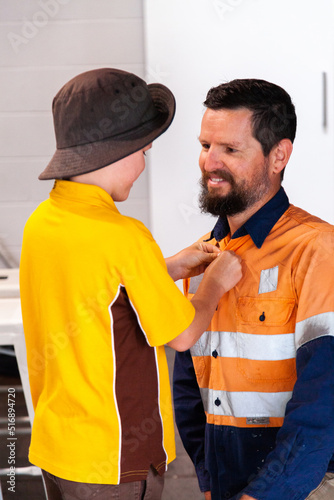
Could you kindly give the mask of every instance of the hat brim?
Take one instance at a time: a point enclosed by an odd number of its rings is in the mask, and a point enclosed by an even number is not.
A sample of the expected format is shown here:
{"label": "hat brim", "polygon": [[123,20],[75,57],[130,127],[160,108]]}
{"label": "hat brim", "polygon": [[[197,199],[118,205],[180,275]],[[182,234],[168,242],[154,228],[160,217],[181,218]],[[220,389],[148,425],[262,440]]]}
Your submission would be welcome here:
{"label": "hat brim", "polygon": [[156,117],[138,127],[120,135],[98,141],[63,149],[57,149],[46,168],[38,177],[41,180],[59,179],[66,178],[90,172],[99,169],[116,162],[128,156],[145,147],[158,137],[165,132],[170,125],[175,115],[175,99],[172,93],[168,88],[161,84],[149,84],[148,88],[155,106],[158,112]]}

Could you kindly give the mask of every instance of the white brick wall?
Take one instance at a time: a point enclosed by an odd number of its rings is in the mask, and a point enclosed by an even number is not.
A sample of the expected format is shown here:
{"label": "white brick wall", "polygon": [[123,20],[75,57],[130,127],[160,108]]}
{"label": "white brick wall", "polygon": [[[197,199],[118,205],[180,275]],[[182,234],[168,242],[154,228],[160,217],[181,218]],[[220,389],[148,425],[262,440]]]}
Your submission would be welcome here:
{"label": "white brick wall", "polygon": [[[0,252],[3,245],[18,265],[23,227],[30,214],[41,201],[47,198],[53,181],[38,181],[37,176],[44,168],[54,152],[55,146],[51,107],[53,97],[65,82],[80,72],[99,67],[117,67],[144,76],[144,46],[142,0],[0,0],[0,80],[1,84],[0,101]],[[134,216],[148,225],[149,220],[147,171],[132,189],[129,200],[119,207],[122,213]],[[0,266],[6,265],[0,260]]]}

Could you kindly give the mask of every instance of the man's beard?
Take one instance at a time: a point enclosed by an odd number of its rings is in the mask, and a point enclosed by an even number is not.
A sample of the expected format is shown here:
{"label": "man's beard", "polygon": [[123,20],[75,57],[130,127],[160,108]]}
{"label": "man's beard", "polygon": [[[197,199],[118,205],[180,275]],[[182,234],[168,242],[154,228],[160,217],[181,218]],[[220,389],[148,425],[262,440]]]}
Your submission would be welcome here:
{"label": "man's beard", "polygon": [[[252,179],[251,183],[246,183],[245,180],[237,184],[232,174],[226,171],[217,170],[209,174],[204,171],[200,184],[202,188],[199,199],[199,205],[202,212],[211,214],[215,216],[233,216],[243,212],[260,200],[269,190],[270,184],[267,167],[267,162],[265,161],[263,171]],[[207,186],[207,181],[210,176],[217,178],[221,178],[230,183],[230,191],[225,195],[221,195],[210,192]]]}

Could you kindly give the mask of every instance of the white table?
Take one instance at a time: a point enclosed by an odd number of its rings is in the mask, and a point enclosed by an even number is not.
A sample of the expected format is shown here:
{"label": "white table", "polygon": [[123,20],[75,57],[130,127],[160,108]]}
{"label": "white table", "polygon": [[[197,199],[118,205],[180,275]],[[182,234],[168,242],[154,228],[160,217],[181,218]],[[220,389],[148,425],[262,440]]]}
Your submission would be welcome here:
{"label": "white table", "polygon": [[[34,416],[34,412],[30,390],[29,379],[28,375],[27,362],[25,339],[23,331],[20,297],[11,298],[0,298],[0,345],[13,345],[20,375],[24,395],[27,407],[29,418],[32,426]],[[41,475],[41,470],[34,466],[29,467],[16,467],[16,474],[31,475]],[[0,476],[6,477],[10,469],[0,469]],[[14,281],[15,273],[18,277],[18,274],[14,272],[10,274]],[[0,500],[3,498],[0,485]],[[43,479],[43,481],[46,499],[47,495]]]}
{"label": "white table", "polygon": [[25,339],[23,329],[20,298],[0,298],[0,346],[9,345],[13,345],[20,375],[23,390],[30,420],[32,425],[34,416],[34,412],[31,397],[30,389],[27,366],[27,361]]}

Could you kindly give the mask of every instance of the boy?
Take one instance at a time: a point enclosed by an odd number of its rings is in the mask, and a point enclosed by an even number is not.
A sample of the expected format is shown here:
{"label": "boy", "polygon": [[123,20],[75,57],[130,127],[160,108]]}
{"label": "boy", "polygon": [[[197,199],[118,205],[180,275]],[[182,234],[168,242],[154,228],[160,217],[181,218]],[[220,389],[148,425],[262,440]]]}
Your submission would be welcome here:
{"label": "boy", "polygon": [[[21,263],[21,294],[23,321],[26,338],[30,382],[35,412],[29,459],[42,469],[50,500],[61,499],[107,499],[116,494],[125,499],[160,498],[166,464],[175,458],[172,411],[164,344],[183,351],[193,345],[207,326],[222,294],[234,286],[241,276],[240,261],[231,253],[220,254],[214,246],[196,244],[165,261],[151,235],[142,223],[119,213],[114,203],[126,200],[133,183],[145,167],[145,154],[152,142],[168,128],[174,116],[175,102],[172,93],[161,84],[148,85],[135,75],[119,70],[105,68],[82,73],[64,85],[54,99],[53,110],[57,150],[39,179],[57,179],[49,199],[42,203],[27,222],[23,240]],[[210,263],[192,303],[188,302],[174,284],[174,280],[201,272]]]}

